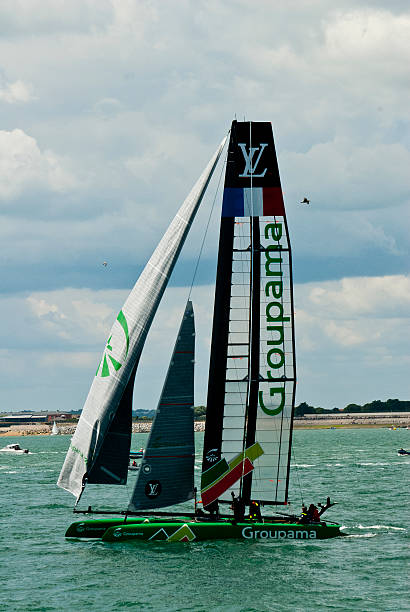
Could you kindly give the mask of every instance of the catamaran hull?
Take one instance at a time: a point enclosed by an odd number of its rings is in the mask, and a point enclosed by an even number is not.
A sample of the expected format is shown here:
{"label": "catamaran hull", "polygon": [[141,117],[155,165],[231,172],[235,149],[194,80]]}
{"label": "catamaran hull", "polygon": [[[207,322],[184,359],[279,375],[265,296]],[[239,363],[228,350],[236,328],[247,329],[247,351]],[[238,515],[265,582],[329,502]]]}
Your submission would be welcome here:
{"label": "catamaran hull", "polygon": [[242,540],[310,540],[327,539],[344,535],[340,531],[340,525],[328,525],[316,524],[306,525],[287,523],[266,523],[246,522],[233,524],[229,521],[207,522],[166,520],[161,519],[137,517],[132,519],[128,518],[126,524],[122,518],[79,521],[72,524],[66,532],[66,537],[83,538],[99,538],[107,542],[113,542],[133,540],[144,541],[156,541],[185,542],[209,540],[237,539]]}
{"label": "catamaran hull", "polygon": [[[95,538],[100,539],[109,528],[124,525],[124,518],[118,517],[114,518],[97,519],[77,521],[70,525],[66,532],[65,537],[70,538]],[[136,523],[137,524],[141,523],[147,520],[146,517],[127,517],[126,524],[129,525]],[[160,523],[166,522],[163,518]],[[175,519],[172,520],[175,524]]]}

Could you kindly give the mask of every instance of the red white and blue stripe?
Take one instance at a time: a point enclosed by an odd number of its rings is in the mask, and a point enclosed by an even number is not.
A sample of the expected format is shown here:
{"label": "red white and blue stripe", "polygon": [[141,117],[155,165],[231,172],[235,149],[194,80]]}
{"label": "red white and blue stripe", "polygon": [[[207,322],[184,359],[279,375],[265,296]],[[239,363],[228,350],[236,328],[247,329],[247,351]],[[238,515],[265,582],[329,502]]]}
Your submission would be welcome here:
{"label": "red white and blue stripe", "polygon": [[284,206],[282,192],[280,187],[259,187],[247,188],[225,187],[224,191],[222,211],[222,217],[273,216],[284,216]]}

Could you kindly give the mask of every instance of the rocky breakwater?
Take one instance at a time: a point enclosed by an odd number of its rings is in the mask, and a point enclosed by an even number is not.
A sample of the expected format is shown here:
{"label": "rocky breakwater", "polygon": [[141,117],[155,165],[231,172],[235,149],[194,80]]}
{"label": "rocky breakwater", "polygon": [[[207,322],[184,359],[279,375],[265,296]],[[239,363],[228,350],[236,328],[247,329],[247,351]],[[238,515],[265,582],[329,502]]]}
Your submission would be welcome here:
{"label": "rocky breakwater", "polygon": [[410,412],[390,413],[348,413],[344,414],[340,413],[328,414],[307,414],[302,417],[294,417],[294,428],[318,428],[341,427],[397,427],[410,427]]}
{"label": "rocky breakwater", "polygon": [[[138,422],[134,422],[132,426],[132,433],[147,433],[151,430],[152,422],[148,421],[140,421]],[[194,432],[203,432],[205,429],[205,421],[194,421]]]}

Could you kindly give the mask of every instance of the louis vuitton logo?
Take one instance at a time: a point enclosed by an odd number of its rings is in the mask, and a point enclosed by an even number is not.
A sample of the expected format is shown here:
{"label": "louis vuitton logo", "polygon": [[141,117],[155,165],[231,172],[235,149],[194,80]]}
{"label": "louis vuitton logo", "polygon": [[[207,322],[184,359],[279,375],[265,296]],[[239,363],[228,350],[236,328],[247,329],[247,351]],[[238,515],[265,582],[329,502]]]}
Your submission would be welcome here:
{"label": "louis vuitton logo", "polygon": [[159,496],[162,488],[159,480],[151,480],[146,483],[145,488],[145,495],[149,498],[154,498]]}
{"label": "louis vuitton logo", "polygon": [[[247,152],[246,147],[246,143],[238,143],[244,157],[245,163],[245,167],[243,173],[239,175],[239,177],[250,178],[250,177],[257,178],[261,178],[265,176],[267,169],[266,167],[261,173],[257,174],[255,173],[263,152],[268,145],[267,143],[260,143],[260,146],[256,147],[249,147],[249,152]],[[254,156],[259,150],[259,152],[254,163]]]}

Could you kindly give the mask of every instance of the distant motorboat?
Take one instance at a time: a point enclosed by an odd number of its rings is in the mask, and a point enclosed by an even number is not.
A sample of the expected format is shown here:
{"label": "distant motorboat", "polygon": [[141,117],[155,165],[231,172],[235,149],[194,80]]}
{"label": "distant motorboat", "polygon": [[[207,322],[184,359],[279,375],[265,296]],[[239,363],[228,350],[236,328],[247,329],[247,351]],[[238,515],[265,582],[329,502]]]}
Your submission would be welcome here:
{"label": "distant motorboat", "polygon": [[57,425],[55,421],[53,423],[52,429],[50,435],[56,435],[60,434],[60,430]]}
{"label": "distant motorboat", "polygon": [[399,456],[410,455],[410,451],[408,451],[402,448],[397,451],[397,452]]}
{"label": "distant motorboat", "polygon": [[16,454],[28,454],[30,450],[26,449],[22,449],[19,445],[20,444],[8,444],[8,445],[1,449],[0,448],[0,452],[8,452]]}
{"label": "distant motorboat", "polygon": [[[142,458],[144,453],[144,449],[142,448],[138,451],[130,451],[129,455],[130,461],[128,466],[128,470],[131,471],[136,471],[140,469],[140,464],[137,464],[135,460],[137,459],[141,459]],[[131,462],[132,459],[132,464]]]}

